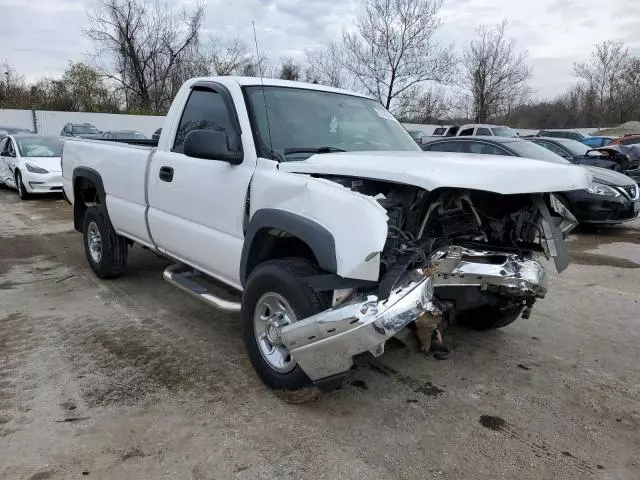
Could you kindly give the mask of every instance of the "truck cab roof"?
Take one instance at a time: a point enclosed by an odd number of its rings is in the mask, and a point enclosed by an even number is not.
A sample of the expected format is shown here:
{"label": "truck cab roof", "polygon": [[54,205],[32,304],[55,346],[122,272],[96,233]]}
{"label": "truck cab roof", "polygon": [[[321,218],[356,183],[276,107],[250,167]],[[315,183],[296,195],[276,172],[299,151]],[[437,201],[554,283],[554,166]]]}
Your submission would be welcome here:
{"label": "truck cab roof", "polygon": [[234,76],[220,76],[216,77],[199,77],[188,80],[187,85],[199,82],[206,81],[215,82],[225,86],[228,86],[233,84],[241,86],[274,86],[323,91],[367,98],[373,98],[364,94],[352,91],[318,84],[269,78],[235,76]]}

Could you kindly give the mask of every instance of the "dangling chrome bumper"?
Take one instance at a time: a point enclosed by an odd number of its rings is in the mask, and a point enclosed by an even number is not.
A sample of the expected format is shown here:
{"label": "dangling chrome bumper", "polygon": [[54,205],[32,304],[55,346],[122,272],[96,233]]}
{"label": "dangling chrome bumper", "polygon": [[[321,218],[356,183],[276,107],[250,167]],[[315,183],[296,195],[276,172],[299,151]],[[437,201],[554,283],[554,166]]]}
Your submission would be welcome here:
{"label": "dangling chrome bumper", "polygon": [[289,351],[293,358],[313,382],[348,371],[351,367],[353,356],[369,351],[376,356],[383,354],[385,342],[410,323],[424,315],[434,327],[440,322],[441,312],[433,300],[433,287],[431,278],[420,272],[410,272],[410,278],[392,292],[388,299],[380,300],[373,294],[336,308],[328,310],[281,328],[280,333],[281,342]]}

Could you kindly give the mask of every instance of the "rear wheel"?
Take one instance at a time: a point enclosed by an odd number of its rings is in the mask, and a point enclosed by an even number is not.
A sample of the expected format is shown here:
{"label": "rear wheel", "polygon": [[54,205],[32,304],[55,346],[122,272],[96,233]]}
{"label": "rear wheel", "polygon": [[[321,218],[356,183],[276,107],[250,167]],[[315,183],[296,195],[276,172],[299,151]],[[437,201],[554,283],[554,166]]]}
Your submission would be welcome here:
{"label": "rear wheel", "polygon": [[285,397],[287,401],[299,403],[317,396],[317,390],[312,388],[312,382],[292,357],[279,338],[279,328],[322,311],[330,307],[328,296],[316,292],[304,282],[304,278],[319,273],[319,268],[306,259],[298,258],[286,258],[269,261],[259,265],[251,272],[243,293],[242,311],[243,338],[251,362],[262,381],[270,388],[282,391],[296,391],[296,393],[289,392]]}
{"label": "rear wheel", "polygon": [[26,200],[30,198],[30,194],[27,191],[23,183],[21,173],[19,170],[16,170],[14,178],[17,191],[20,199],[22,200]]}
{"label": "rear wheel", "polygon": [[83,229],[83,238],[86,256],[90,266],[97,276],[104,279],[115,278],[123,273],[126,265],[128,251],[125,239],[116,233],[106,213],[100,205],[89,206],[84,214]]}
{"label": "rear wheel", "polygon": [[476,330],[485,330],[501,328],[508,326],[520,317],[524,308],[522,304],[512,304],[502,307],[495,305],[487,305],[463,312],[457,316],[460,323]]}

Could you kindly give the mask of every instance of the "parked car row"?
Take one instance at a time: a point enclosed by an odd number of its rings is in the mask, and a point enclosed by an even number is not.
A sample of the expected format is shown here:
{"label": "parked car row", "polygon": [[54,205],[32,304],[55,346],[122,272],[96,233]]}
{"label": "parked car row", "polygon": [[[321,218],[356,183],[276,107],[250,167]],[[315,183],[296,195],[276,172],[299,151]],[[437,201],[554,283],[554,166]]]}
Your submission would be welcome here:
{"label": "parked car row", "polygon": [[[425,136],[423,131],[414,129],[409,131],[412,137],[420,145],[428,141],[430,137],[480,136],[520,137],[516,131],[509,127],[489,124],[466,124],[461,126],[452,125],[436,127],[430,136]],[[631,145],[640,144],[640,134],[625,135],[621,137],[607,136],[591,136],[575,130],[549,129],[544,129],[533,135],[526,135],[521,138],[541,137],[566,139],[578,141],[592,148],[597,148],[609,145]]]}
{"label": "parked car row", "polygon": [[[495,125],[469,124],[457,128],[452,136],[419,137],[419,131],[410,131],[412,138],[420,143],[424,151],[516,156],[558,163],[570,163],[582,165],[589,169],[595,179],[591,190],[567,192],[562,198],[580,223],[620,223],[637,217],[640,204],[637,184],[640,180],[640,145],[611,144],[592,149],[584,143],[567,136],[579,132],[543,130],[545,134],[563,133],[561,135],[548,137],[540,135],[520,140],[512,129]],[[16,189],[21,199],[25,199],[34,194],[61,191],[60,163],[63,141],[59,138],[34,135],[26,130],[15,127],[3,127],[0,131],[12,132],[0,140],[0,183]],[[132,130],[118,130],[99,132],[95,126],[88,124],[68,124],[62,129],[63,136],[133,142],[140,140],[148,140],[142,133]],[[154,131],[153,137],[159,137],[161,129]]]}
{"label": "parked car row", "polygon": [[[530,158],[547,162],[562,164],[576,164],[585,166],[593,176],[593,182],[590,188],[564,192],[559,197],[580,223],[598,223],[611,224],[620,223],[637,218],[640,211],[640,193],[637,180],[610,168],[613,161],[600,153],[575,140],[560,138],[536,137],[528,139],[477,136],[479,137],[451,137],[431,140],[422,145],[423,151],[428,151],[521,157]],[[478,157],[479,161],[484,157]]]}
{"label": "parked car row", "polygon": [[96,127],[88,123],[76,124],[68,123],[63,128],[60,135],[64,137],[71,137],[87,139],[118,140],[140,140],[149,139],[143,133],[133,130],[117,130],[101,131]]}

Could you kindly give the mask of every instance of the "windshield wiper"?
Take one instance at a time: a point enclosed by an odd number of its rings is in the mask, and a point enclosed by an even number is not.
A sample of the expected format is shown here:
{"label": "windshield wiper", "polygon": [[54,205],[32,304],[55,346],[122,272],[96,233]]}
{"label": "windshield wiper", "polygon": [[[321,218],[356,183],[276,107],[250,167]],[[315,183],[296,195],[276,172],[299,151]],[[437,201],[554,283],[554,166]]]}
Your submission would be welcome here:
{"label": "windshield wiper", "polygon": [[291,154],[302,153],[313,153],[311,154],[319,153],[317,154],[340,152],[346,152],[346,150],[334,147],[328,146],[322,146],[324,147],[311,148],[313,147],[309,147],[289,148],[283,150],[285,155]]}

